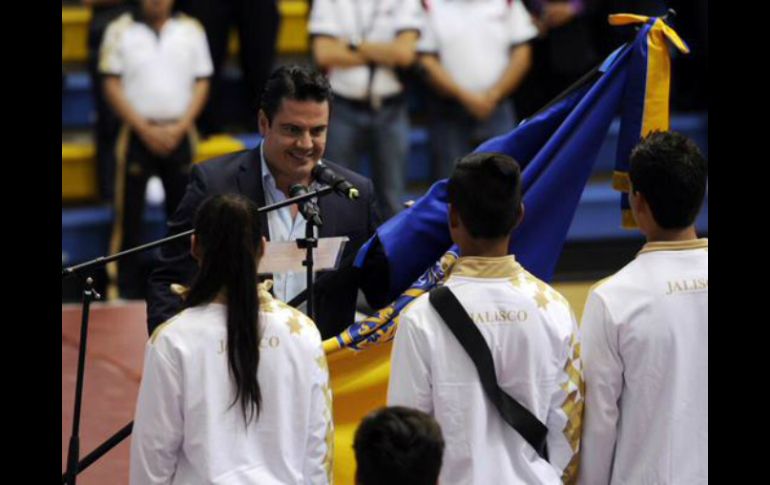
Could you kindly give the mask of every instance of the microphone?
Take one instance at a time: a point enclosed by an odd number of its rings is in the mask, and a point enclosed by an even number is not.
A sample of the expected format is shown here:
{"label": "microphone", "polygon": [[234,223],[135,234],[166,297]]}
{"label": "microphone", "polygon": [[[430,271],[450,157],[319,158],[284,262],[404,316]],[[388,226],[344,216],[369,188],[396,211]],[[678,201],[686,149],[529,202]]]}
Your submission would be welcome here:
{"label": "microphone", "polygon": [[311,173],[314,179],[320,182],[330,186],[339,194],[351,200],[356,200],[359,196],[359,190],[356,188],[346,180],[337,174],[322,161],[319,160]]}
{"label": "microphone", "polygon": [[[305,219],[320,228],[323,224],[320,214],[320,209],[312,199],[308,199],[298,203],[299,210]],[[309,192],[308,188],[301,184],[294,184],[289,187],[289,193],[290,197],[294,197],[307,194]]]}

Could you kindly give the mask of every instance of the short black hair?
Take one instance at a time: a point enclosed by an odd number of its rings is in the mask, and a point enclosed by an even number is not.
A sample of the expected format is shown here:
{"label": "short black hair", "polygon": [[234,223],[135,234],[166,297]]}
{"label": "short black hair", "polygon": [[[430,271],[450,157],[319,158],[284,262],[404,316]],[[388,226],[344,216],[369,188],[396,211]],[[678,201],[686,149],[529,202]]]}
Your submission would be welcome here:
{"label": "short black hair", "polygon": [[458,212],[465,227],[473,238],[494,239],[507,236],[519,221],[521,213],[521,172],[518,163],[509,156],[497,153],[473,153],[460,159],[456,165],[448,183],[448,200]]}
{"label": "short black hair", "polygon": [[645,137],[632,151],[629,163],[629,175],[633,190],[643,194],[649,205],[656,223],[663,229],[681,229],[692,225],[697,217],[705,195],[708,173],[707,161],[693,141],[680,133],[669,131],[656,131]]}
{"label": "short black hair", "polygon": [[273,117],[278,110],[283,99],[289,99],[301,101],[329,102],[331,107],[332,93],[330,85],[326,77],[319,71],[309,66],[293,64],[279,67],[271,75],[267,81],[260,99],[260,107],[264,112],[269,122],[272,122]]}
{"label": "short black hair", "polygon": [[432,416],[415,409],[398,406],[379,408],[364,418],[356,431],[353,445],[357,461],[356,480],[357,485],[433,485],[437,483],[442,463],[444,447],[444,441],[440,426]]}

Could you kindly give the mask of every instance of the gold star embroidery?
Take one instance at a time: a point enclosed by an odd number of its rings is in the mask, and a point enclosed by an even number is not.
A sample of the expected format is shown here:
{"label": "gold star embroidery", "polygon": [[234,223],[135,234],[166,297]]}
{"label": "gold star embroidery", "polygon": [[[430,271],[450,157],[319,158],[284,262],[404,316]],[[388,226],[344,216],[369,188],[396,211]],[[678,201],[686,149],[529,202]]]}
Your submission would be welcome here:
{"label": "gold star embroidery", "polygon": [[542,291],[538,291],[535,296],[535,300],[537,303],[538,308],[543,308],[544,310],[549,302],[549,299],[547,298],[546,293]]}
{"label": "gold star embroidery", "polygon": [[301,332],[302,328],[299,317],[296,313],[293,313],[287,321],[287,325],[289,326],[291,334],[298,334]]}
{"label": "gold star embroidery", "polygon": [[511,284],[517,288],[521,288],[525,280],[523,277],[516,277],[510,279]]}
{"label": "gold star embroidery", "polygon": [[558,292],[554,290],[551,288],[549,288],[549,295],[552,301],[555,301],[565,306],[569,305],[565,298]]}
{"label": "gold star embroidery", "polygon": [[267,313],[273,313],[277,311],[277,306],[272,298],[260,298],[260,310]]}
{"label": "gold star embroidery", "polygon": [[577,478],[578,467],[580,454],[578,453],[574,453],[568,465],[565,469],[562,476],[563,483],[568,484],[572,484],[576,482]]}
{"label": "gold star embroidery", "polygon": [[334,435],[333,428],[332,424],[330,420],[327,426],[325,441],[326,445],[326,452],[323,465],[325,469],[327,477],[329,483],[332,483],[332,474],[333,472],[332,463],[334,451]]}
{"label": "gold star embroidery", "polygon": [[331,390],[328,386],[324,386],[323,391],[326,404],[326,411],[330,413],[331,413],[332,405],[332,395]]}
{"label": "gold star embroidery", "polygon": [[328,373],[328,365],[326,359],[324,355],[322,355],[315,359],[315,360],[320,369],[325,372]]}

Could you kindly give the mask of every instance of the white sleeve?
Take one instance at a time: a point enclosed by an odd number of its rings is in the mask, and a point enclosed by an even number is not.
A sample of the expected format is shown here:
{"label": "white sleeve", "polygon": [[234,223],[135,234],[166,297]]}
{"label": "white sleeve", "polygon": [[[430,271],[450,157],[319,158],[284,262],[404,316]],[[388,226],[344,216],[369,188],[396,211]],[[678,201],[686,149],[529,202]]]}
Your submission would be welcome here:
{"label": "white sleeve", "polygon": [[616,441],[619,412],[618,402],[623,387],[623,364],[619,354],[617,327],[611,319],[605,304],[599,295],[592,291],[586,304],[581,327],[583,344],[586,387],[586,399],[579,479],[579,483],[588,484],[605,484],[610,482]]}
{"label": "white sleeve", "polygon": [[423,10],[422,13],[422,20],[420,24],[420,37],[417,46],[417,50],[419,53],[438,54],[439,46],[436,33],[432,26],[428,13]]}
{"label": "white sleeve", "polygon": [[538,30],[533,21],[529,13],[521,0],[513,0],[509,13],[509,30],[511,33],[511,37],[510,41],[511,45],[515,45],[524,43],[538,36]]}
{"label": "white sleeve", "polygon": [[184,420],[182,405],[182,388],[181,371],[149,341],[145,353],[144,369],[138,395],[131,441],[130,466],[130,485],[157,485],[170,483],[175,471],[182,441]]}
{"label": "white sleeve", "polygon": [[332,466],[334,435],[332,416],[332,393],[330,388],[328,367],[319,336],[315,351],[312,355],[313,361],[311,365],[312,385],[310,419],[310,426],[305,457],[304,473],[307,483],[315,485],[327,485],[332,483]]}
{"label": "white sleeve", "polygon": [[207,39],[204,28],[197,20],[193,20],[196,27],[196,40],[194,46],[195,51],[194,53],[195,65],[194,70],[197,78],[205,78],[210,77],[213,73],[213,64]]}
{"label": "white sleeve", "polygon": [[107,28],[100,46],[99,55],[98,71],[102,74],[122,75],[124,66],[122,50],[120,45],[122,36],[125,29],[124,23],[120,23],[116,20],[111,23]]}
{"label": "white sleeve", "polygon": [[415,408],[429,414],[433,414],[432,392],[430,367],[425,358],[428,353],[427,339],[424,334],[418,330],[408,313],[401,315],[392,348],[390,374],[387,397],[388,406],[398,405]]}
{"label": "white sleeve", "polygon": [[423,8],[420,0],[401,0],[396,8],[395,27],[396,33],[408,30],[415,30],[420,31],[424,20]]}
{"label": "white sleeve", "polygon": [[314,0],[308,24],[308,30],[310,35],[324,35],[333,37],[344,38],[348,35],[344,32],[340,23],[340,13],[336,7],[338,4],[332,0]]}

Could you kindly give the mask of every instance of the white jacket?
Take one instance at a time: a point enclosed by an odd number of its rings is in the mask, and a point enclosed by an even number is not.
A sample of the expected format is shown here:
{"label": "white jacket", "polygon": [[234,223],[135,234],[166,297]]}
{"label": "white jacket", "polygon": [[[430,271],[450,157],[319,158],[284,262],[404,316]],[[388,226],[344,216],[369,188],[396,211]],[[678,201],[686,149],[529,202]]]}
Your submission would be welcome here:
{"label": "white jacket", "polygon": [[597,285],[589,295],[582,321],[586,391],[586,403],[580,483],[588,485],[624,484],[688,485],[708,483],[708,240],[700,239],[676,243],[648,243],[634,260],[616,274]]}
{"label": "white jacket", "polygon": [[192,485],[201,484],[243,485],[250,484],[331,484],[331,468],[333,431],[328,371],[319,333],[312,321],[296,310],[273,298],[261,287],[259,322],[261,339],[258,377],[262,398],[262,408],[259,417],[246,427],[239,402],[233,405],[234,389],[227,362],[226,345],[226,305],[212,303],[185,310],[155,331],[146,348],[144,371],[138,398],[131,445],[130,480],[131,485],[168,484]]}
{"label": "white jacket", "polygon": [[441,426],[446,445],[440,480],[441,484],[557,484],[574,479],[577,467],[582,409],[582,370],[580,361],[577,323],[568,302],[556,291],[524,270],[512,256],[497,258],[466,257],[458,259],[446,283],[479,328],[491,350],[499,385],[548,427],[547,443],[550,463],[545,461],[502,417],[484,393],[476,368],[464,349],[431,305],[427,294],[418,298],[402,313],[392,349],[388,404],[410,406],[432,414]]}

